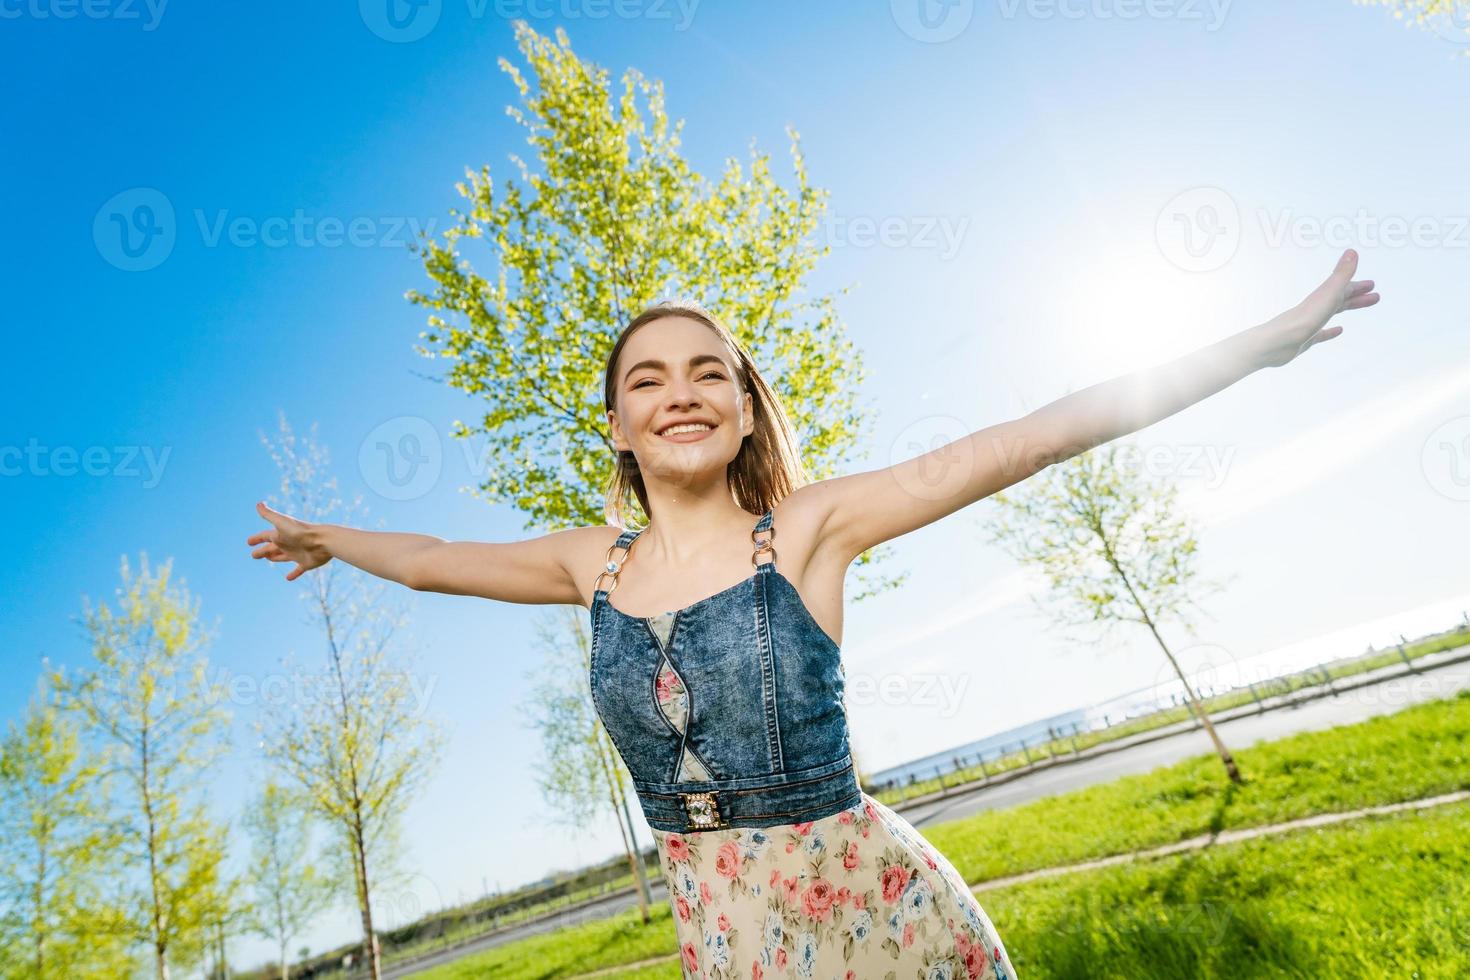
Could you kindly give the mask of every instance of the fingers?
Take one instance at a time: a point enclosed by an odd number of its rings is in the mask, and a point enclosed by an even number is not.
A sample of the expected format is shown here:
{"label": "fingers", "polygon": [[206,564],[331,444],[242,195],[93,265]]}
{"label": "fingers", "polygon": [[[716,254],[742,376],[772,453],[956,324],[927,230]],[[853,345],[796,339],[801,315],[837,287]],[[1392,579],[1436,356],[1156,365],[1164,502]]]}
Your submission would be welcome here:
{"label": "fingers", "polygon": [[1375,292],[1370,292],[1353,298],[1343,305],[1343,309],[1348,310],[1357,309],[1374,305],[1379,301],[1380,295]]}
{"label": "fingers", "polygon": [[1339,259],[1331,278],[1337,278],[1343,280],[1350,280],[1357,268],[1359,256],[1356,250],[1350,248],[1345,250]]}
{"label": "fingers", "polygon": [[1339,326],[1333,326],[1320,331],[1311,338],[1303,348],[1303,351],[1317,344],[1325,342],[1335,338],[1343,332],[1343,328]]}

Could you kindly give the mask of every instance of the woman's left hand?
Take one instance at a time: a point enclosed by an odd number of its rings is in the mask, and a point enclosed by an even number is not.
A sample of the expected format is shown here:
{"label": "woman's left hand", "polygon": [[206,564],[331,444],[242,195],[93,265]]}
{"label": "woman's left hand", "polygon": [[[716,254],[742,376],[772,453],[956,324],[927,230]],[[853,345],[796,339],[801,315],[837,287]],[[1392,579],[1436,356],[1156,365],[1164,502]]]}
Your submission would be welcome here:
{"label": "woman's left hand", "polygon": [[1380,299],[1378,292],[1372,292],[1373,280],[1352,281],[1352,277],[1357,268],[1358,254],[1354,249],[1346,249],[1330,276],[1298,305],[1252,330],[1259,342],[1259,356],[1262,366],[1277,367],[1287,364],[1313,345],[1335,338],[1342,333],[1342,327],[1337,325],[1326,327],[1327,321],[1341,312],[1375,305]]}

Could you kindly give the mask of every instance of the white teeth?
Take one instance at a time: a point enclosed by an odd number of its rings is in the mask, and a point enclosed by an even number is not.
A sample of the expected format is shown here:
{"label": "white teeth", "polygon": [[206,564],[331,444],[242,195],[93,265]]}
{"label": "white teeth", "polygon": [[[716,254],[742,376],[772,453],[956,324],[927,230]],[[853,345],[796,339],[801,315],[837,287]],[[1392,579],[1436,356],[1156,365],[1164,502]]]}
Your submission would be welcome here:
{"label": "white teeth", "polygon": [[665,436],[683,432],[706,431],[713,428],[706,424],[683,424],[674,426],[664,430],[661,434]]}

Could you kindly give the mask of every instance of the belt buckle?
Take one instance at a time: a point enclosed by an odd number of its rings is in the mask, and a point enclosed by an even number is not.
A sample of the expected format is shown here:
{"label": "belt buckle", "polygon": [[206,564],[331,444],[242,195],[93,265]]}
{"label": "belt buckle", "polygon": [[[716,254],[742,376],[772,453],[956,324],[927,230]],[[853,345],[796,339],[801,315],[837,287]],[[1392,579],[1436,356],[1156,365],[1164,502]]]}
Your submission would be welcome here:
{"label": "belt buckle", "polygon": [[679,794],[691,824],[698,829],[717,829],[724,826],[716,802],[714,792],[689,792]]}

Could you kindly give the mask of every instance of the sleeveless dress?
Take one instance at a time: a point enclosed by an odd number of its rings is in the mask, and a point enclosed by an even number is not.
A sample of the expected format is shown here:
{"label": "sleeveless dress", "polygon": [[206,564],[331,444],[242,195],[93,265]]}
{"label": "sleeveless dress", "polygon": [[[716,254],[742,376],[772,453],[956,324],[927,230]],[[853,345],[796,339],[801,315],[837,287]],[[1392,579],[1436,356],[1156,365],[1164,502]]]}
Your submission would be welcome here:
{"label": "sleeveless dress", "polygon": [[904,818],[860,789],[852,769],[839,647],[815,622],[792,584],[775,569],[773,510],[760,518],[753,531],[755,572],[745,581],[683,608],[647,618],[624,614],[606,601],[640,531],[624,531],[607,552],[611,589],[594,588],[590,677],[594,708],[628,769],[661,858],[685,979],[798,978],[821,980],[1013,980],[1016,975],[998,933],[957,870]]}

